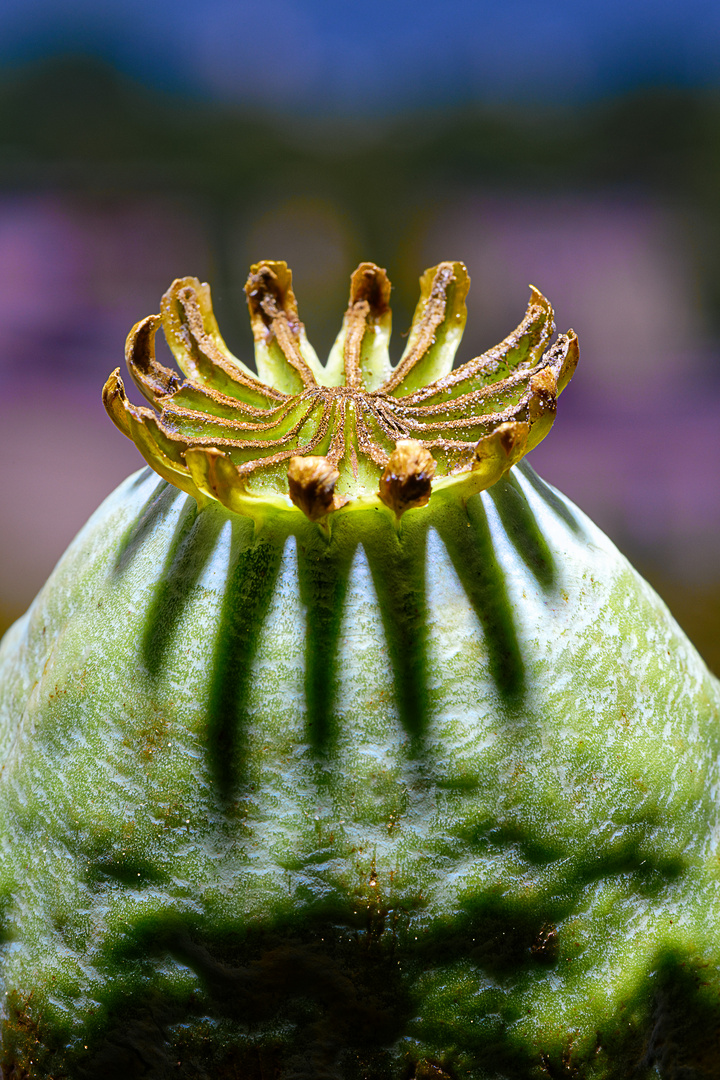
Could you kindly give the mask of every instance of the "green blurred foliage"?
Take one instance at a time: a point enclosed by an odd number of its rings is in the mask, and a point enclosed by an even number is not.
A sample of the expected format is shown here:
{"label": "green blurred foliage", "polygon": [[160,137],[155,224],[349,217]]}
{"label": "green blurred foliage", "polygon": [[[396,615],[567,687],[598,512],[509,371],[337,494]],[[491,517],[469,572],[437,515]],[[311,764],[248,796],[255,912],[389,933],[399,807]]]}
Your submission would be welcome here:
{"label": "green blurred foliage", "polygon": [[[155,191],[189,195],[206,221],[213,249],[214,281],[233,281],[237,273],[228,244],[230,218],[242,228],[268,208],[298,197],[329,202],[348,220],[354,259],[369,258],[395,268],[396,310],[404,316],[414,305],[418,269],[405,257],[418,224],[436,204],[471,186],[520,191],[648,189],[686,208],[699,271],[702,305],[713,319],[720,317],[720,94],[679,88],[650,90],[574,110],[483,106],[370,119],[358,116],[340,120],[299,119],[165,96],[148,90],[95,61],[68,58],[5,74],[0,81],[0,186],[5,189],[53,186],[86,192]],[[237,324],[245,315],[221,311],[223,321]]]}

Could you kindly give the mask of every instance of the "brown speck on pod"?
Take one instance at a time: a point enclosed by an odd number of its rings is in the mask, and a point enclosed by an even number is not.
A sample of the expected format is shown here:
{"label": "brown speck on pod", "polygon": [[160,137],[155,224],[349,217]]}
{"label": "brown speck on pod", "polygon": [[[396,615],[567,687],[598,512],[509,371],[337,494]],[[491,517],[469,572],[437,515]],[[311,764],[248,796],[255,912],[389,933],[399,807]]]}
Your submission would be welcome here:
{"label": "brown speck on pod", "polygon": [[379,498],[399,517],[408,509],[425,506],[430,499],[432,482],[436,469],[436,462],[428,450],[418,440],[397,440],[395,449],[391,454],[380,479]]}
{"label": "brown speck on pod", "polygon": [[424,1059],[416,1063],[413,1080],[451,1080],[450,1074],[438,1065],[430,1061]]}
{"label": "brown speck on pod", "polygon": [[533,957],[538,960],[550,963],[557,959],[558,949],[558,932],[556,926],[547,922],[541,928],[535,940],[531,946],[530,951]]}
{"label": "brown speck on pod", "polygon": [[288,472],[289,494],[293,503],[312,521],[317,521],[338,508],[343,502],[334,495],[334,489],[340,474],[337,468],[323,456],[290,457]]}

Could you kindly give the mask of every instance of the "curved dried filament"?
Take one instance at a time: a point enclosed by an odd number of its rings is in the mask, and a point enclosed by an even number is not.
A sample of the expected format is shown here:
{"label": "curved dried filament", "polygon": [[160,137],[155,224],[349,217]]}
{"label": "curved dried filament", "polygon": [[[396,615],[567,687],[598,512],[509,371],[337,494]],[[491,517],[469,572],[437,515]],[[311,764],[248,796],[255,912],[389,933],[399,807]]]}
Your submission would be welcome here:
{"label": "curved dried filament", "polygon": [[261,408],[247,404],[207,387],[185,380],[176,391],[164,398],[157,399],[157,407],[166,408],[171,407],[179,412],[198,412],[212,416],[223,417],[227,419],[240,419],[255,420],[259,423],[266,423],[287,413],[294,406],[295,398],[284,397],[279,403],[271,408]]}
{"label": "curved dried filament", "polygon": [[162,314],[163,328],[169,345],[180,368],[188,378],[252,405],[261,407],[274,405],[283,398],[282,394],[261,382],[227,350],[218,333],[212,331],[215,323],[211,308],[209,287],[192,278],[175,280],[162,299]]}
{"label": "curved dried filament", "polygon": [[371,392],[381,385],[390,375],[389,343],[391,328],[391,312],[389,304],[391,286],[385,271],[371,263],[362,263],[354,272],[351,278],[350,303],[344,319],[344,330],[342,344],[343,366],[346,386],[364,389]]}
{"label": "curved dried filament", "polygon": [[452,368],[455,354],[463,333],[467,314],[465,300],[469,287],[469,277],[463,263],[444,262],[426,272],[420,279],[421,295],[413,318],[407,347],[396,369],[380,388],[385,393],[400,397],[408,395],[430,382],[444,377]]}
{"label": "curved dried filament", "polygon": [[500,381],[518,367],[534,367],[539,361],[555,330],[553,309],[545,297],[533,288],[525,317],[515,330],[498,345],[407,397],[407,404],[430,404],[451,398]]}
{"label": "curved dried filament", "polygon": [[[284,393],[295,394],[306,388],[317,385],[317,380],[303,353],[310,350],[304,338],[304,329],[298,315],[297,305],[292,287],[292,274],[284,262],[267,261],[253,265],[245,286],[254,338],[257,368],[261,379]],[[319,366],[316,357],[312,367]]]}
{"label": "curved dried filament", "polygon": [[154,337],[162,320],[160,315],[151,315],[135,324],[127,337],[125,347],[125,357],[129,372],[138,388],[153,406],[162,398],[179,388],[182,381],[176,373],[162,365],[155,358]]}
{"label": "curved dried filament", "polygon": [[162,420],[170,429],[190,439],[219,439],[235,443],[242,442],[251,445],[259,445],[267,441],[281,440],[299,429],[306,415],[316,406],[318,399],[303,397],[290,400],[288,405],[279,416],[271,416],[266,422],[252,422],[205,415],[201,411],[176,410],[171,402],[163,409]]}

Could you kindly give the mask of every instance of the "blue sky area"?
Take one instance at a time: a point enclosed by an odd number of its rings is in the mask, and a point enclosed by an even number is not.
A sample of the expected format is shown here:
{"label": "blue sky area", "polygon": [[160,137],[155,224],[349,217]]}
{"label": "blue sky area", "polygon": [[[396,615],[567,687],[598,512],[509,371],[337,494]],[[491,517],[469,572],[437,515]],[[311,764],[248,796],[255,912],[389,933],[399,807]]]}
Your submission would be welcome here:
{"label": "blue sky area", "polygon": [[539,4],[525,0],[445,0],[441,5],[402,0],[374,4],[325,0],[274,0],[267,4],[242,0],[124,0],[123,4],[87,0],[5,0],[0,7],[0,65],[11,68],[48,55],[82,53],[103,57],[145,83],[194,95],[294,111],[381,113],[412,107],[442,106],[470,100],[576,102],[618,93],[643,85],[720,85],[720,4],[715,0],[605,0],[601,3],[565,0]]}

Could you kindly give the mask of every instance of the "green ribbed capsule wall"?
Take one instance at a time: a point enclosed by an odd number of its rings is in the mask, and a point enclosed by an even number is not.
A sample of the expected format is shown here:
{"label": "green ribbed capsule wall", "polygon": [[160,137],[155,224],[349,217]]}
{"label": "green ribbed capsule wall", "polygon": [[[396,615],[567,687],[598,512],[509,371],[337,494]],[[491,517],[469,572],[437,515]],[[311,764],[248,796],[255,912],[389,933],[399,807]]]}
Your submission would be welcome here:
{"label": "green ribbed capsule wall", "polygon": [[720,865],[717,858],[720,688],[657,597],[595,526],[523,464],[465,505],[437,492],[428,508],[406,514],[398,531],[381,507],[339,517],[329,537],[298,513],[269,513],[263,524],[193,500],[146,469],[123,484],[94,515],[0,650],[0,955],[3,1075],[10,1080],[347,1078],[351,1080],[720,1077]]}

